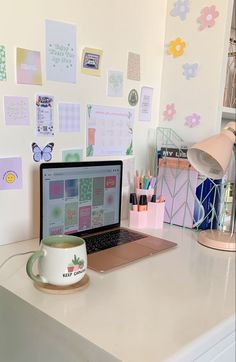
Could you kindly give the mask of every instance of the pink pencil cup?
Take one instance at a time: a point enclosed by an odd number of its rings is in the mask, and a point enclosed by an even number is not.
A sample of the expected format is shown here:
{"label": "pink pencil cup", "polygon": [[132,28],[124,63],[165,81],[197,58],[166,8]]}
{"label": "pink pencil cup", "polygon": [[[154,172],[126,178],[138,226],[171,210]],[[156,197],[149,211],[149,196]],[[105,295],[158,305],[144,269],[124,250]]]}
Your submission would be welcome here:
{"label": "pink pencil cup", "polygon": [[130,213],[129,225],[130,227],[139,228],[145,228],[147,225],[147,219],[148,211],[135,211],[131,210]]}
{"label": "pink pencil cup", "polygon": [[148,210],[147,227],[159,229],[163,228],[164,215],[165,209],[165,202],[148,202]]}
{"label": "pink pencil cup", "polygon": [[136,193],[138,197],[139,200],[139,196],[142,195],[147,195],[147,200],[150,201],[152,196],[154,193],[154,189],[136,189]]}

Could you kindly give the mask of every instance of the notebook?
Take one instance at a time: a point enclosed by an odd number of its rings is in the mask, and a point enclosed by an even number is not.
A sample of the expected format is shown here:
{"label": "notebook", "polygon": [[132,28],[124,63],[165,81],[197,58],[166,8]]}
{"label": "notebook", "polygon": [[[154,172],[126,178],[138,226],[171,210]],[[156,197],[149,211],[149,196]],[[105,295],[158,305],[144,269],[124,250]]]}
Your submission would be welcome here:
{"label": "notebook", "polygon": [[104,272],[125,265],[134,261],[157,253],[173,247],[178,244],[166,240],[121,227],[122,173],[122,160],[109,161],[59,162],[41,163],[40,168],[40,240],[50,235],[70,234],[82,237],[86,242],[88,258],[88,267],[99,272]]}

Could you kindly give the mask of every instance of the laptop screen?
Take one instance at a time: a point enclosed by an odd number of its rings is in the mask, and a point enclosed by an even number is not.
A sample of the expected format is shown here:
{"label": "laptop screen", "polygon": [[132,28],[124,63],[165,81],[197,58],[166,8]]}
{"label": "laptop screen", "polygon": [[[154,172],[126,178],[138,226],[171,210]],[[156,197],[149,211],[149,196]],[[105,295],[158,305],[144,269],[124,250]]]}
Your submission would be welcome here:
{"label": "laptop screen", "polygon": [[80,162],[65,163],[61,162],[53,163],[42,163],[40,166],[40,240],[50,235],[66,234],[81,235],[89,234],[91,232],[103,230],[120,225],[121,203],[122,171],[122,161],[88,161]]}

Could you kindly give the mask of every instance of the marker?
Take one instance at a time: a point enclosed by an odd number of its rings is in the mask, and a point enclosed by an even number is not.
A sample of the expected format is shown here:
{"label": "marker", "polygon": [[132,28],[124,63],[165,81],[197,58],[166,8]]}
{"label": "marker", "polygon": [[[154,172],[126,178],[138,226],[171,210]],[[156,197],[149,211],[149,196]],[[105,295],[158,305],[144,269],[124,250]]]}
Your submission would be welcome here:
{"label": "marker", "polygon": [[132,210],[134,211],[138,211],[138,202],[136,193],[131,193],[130,196],[130,203],[132,206]]}
{"label": "marker", "polygon": [[147,195],[140,195],[138,209],[138,211],[146,211],[147,209]]}
{"label": "marker", "polygon": [[151,198],[151,202],[157,203],[156,202],[156,195],[154,193]]}
{"label": "marker", "polygon": [[159,203],[165,202],[165,200],[164,196],[161,195],[157,201]]}

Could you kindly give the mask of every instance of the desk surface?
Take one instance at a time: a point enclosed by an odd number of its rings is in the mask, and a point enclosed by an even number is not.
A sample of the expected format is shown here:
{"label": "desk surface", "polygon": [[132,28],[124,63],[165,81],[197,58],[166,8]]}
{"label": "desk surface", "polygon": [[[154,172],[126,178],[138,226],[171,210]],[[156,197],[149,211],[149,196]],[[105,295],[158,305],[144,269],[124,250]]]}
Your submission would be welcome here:
{"label": "desk surface", "polygon": [[[154,362],[167,360],[179,355],[188,349],[201,348],[199,342],[203,336],[210,336],[209,340],[221,330],[226,334],[232,332],[235,326],[235,253],[218,251],[204,247],[197,243],[197,233],[191,230],[165,224],[163,230],[141,230],[178,243],[177,247],[105,274],[100,274],[88,269],[90,285],[80,292],[69,295],[49,295],[36,290],[25,272],[25,266],[29,255],[18,256],[9,260],[0,270],[0,284],[13,293],[89,341],[112,355],[125,362],[142,361]],[[12,254],[38,249],[38,240],[29,240],[0,247],[0,263]]]}

